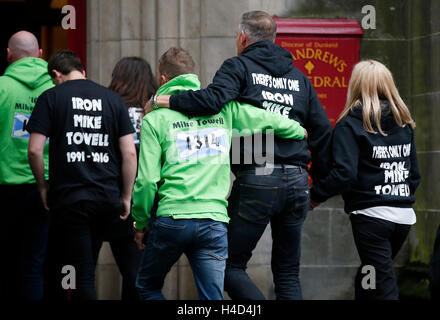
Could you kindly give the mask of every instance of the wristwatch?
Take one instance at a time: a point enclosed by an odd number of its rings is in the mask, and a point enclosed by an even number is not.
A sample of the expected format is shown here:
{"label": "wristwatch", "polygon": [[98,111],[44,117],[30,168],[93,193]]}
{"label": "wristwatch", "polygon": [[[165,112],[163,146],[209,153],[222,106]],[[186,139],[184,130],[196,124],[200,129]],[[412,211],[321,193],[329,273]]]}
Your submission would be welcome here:
{"label": "wristwatch", "polygon": [[152,107],[155,111],[156,110],[160,107],[157,104],[157,99],[158,95],[157,94],[153,94],[155,95],[152,95],[151,99],[150,99]]}
{"label": "wristwatch", "polygon": [[137,233],[143,233],[145,230],[145,228],[141,229],[138,229],[136,226],[136,221],[133,221],[133,230]]}

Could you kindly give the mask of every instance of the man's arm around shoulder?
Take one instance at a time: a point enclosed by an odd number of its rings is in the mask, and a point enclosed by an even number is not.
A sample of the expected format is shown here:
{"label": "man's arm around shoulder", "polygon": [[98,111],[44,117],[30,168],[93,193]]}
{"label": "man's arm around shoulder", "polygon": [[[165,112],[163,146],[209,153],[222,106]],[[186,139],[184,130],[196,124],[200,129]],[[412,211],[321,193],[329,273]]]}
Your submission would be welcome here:
{"label": "man's arm around shoulder", "polygon": [[248,132],[253,133],[257,131],[274,130],[275,135],[281,138],[299,140],[303,140],[307,139],[307,130],[301,126],[299,122],[281,115],[243,103],[239,103],[234,101],[227,105],[231,108],[233,113],[234,125],[234,129],[243,130],[248,130]]}
{"label": "man's arm around shoulder", "polygon": [[180,112],[188,116],[208,116],[218,114],[226,103],[239,97],[242,84],[245,78],[245,70],[242,64],[236,56],[225,61],[215,75],[212,83],[207,88],[196,91],[188,90],[172,96],[166,96],[158,95],[156,103],[158,107],[168,107],[173,110]]}

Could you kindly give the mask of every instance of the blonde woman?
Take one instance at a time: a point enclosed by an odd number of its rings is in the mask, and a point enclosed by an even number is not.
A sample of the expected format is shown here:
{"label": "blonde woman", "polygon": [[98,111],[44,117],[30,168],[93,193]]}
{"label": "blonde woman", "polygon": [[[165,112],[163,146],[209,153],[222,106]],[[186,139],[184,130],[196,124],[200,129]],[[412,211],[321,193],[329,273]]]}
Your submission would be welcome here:
{"label": "blonde woman", "polygon": [[[355,243],[362,263],[355,280],[355,299],[398,299],[398,291],[393,261],[408,235],[410,228],[417,220],[412,206],[415,200],[414,193],[421,179],[418,168],[414,135],[415,124],[408,109],[398,93],[391,72],[381,63],[373,60],[361,61],[354,67],[349,85],[346,105],[338,120],[333,133],[333,168],[325,179],[320,180],[311,190],[311,208],[337,194],[342,194],[345,205],[345,210],[350,216]],[[362,268],[371,265],[375,270],[375,289],[371,288],[373,283],[369,281],[361,281],[372,267]]]}

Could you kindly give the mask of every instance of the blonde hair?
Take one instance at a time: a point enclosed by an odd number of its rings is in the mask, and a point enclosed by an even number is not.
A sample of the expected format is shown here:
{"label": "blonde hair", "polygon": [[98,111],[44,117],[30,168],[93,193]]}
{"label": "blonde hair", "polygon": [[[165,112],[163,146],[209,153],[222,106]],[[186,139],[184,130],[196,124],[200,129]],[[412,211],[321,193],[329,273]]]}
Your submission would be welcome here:
{"label": "blonde hair", "polygon": [[395,85],[391,72],[380,62],[373,60],[366,60],[356,64],[352,72],[348,88],[347,101],[344,109],[341,113],[337,122],[341,121],[355,107],[361,105],[363,116],[363,125],[366,131],[370,133],[377,133],[373,127],[374,123],[378,130],[382,135],[386,136],[381,127],[381,116],[382,112],[380,102],[380,97],[384,98],[388,101],[395,120],[400,127],[407,125],[414,129],[415,123],[407,107],[401,98]]}

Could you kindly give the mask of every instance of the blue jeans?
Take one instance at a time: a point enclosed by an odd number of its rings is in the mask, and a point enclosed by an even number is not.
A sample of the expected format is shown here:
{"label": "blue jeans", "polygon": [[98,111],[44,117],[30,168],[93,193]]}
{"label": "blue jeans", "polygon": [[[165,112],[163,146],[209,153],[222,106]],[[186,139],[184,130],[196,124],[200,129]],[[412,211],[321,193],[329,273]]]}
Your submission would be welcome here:
{"label": "blue jeans", "polygon": [[146,246],[141,261],[136,282],[136,286],[141,300],[165,300],[161,292],[165,278],[170,269],[183,253],[187,256],[192,269],[200,300],[223,300],[223,294],[225,263],[227,256],[227,224],[207,219],[174,219],[170,217],[158,217],[154,223],[148,237]]}
{"label": "blue jeans", "polygon": [[225,289],[231,298],[235,300],[262,300],[266,298],[249,277],[246,271],[247,264],[268,223],[271,223],[273,241],[271,263],[276,298],[282,300],[301,300],[302,296],[299,278],[300,258],[301,254],[300,245],[302,227],[309,209],[309,202],[308,177],[305,168],[292,168],[274,169],[273,174],[262,176],[255,175],[255,168],[238,172],[229,201],[229,214],[231,218],[228,230],[229,250],[225,276]]}

